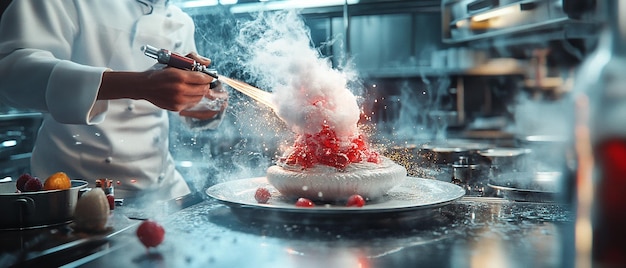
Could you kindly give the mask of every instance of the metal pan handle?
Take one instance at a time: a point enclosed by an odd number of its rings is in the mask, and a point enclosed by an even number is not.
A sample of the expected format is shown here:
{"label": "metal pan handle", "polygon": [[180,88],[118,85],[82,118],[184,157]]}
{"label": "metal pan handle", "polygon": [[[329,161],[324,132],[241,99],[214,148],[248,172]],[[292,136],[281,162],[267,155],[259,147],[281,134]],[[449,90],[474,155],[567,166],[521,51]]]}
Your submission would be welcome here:
{"label": "metal pan handle", "polygon": [[17,207],[19,223],[20,228],[21,227],[26,226],[26,223],[29,216],[35,209],[36,205],[33,199],[29,197],[22,197],[15,200],[15,204]]}

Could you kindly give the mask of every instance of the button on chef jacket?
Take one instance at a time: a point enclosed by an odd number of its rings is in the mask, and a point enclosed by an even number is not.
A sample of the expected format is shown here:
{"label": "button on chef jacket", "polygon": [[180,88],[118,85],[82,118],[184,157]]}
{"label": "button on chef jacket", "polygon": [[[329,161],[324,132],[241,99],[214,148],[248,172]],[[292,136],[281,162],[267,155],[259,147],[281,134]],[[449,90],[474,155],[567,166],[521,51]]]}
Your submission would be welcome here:
{"label": "button on chef jacket", "polygon": [[140,48],[146,44],[184,54],[197,50],[193,41],[194,27],[192,19],[178,8],[163,1],[129,0],[70,0],[66,1],[14,0],[2,16],[0,27],[0,89],[2,101],[14,107],[42,111],[44,115],[31,160],[31,172],[43,179],[58,171],[66,172],[72,179],[82,179],[92,182],[99,178],[106,178],[121,182],[115,185],[115,197],[130,197],[141,191],[155,193],[161,198],[168,199],[188,194],[190,190],[180,174],[175,169],[174,161],[168,150],[168,113],[147,101],[126,99],[102,101],[96,99],[103,72],[108,69],[119,71],[143,71],[154,65],[155,60],[145,56]]}

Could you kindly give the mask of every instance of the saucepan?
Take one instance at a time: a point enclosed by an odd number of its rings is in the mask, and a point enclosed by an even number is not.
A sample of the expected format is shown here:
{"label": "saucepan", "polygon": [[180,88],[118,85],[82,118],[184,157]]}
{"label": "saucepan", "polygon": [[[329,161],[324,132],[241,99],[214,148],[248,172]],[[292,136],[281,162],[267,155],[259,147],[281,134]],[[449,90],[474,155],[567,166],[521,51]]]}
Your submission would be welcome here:
{"label": "saucepan", "polygon": [[464,188],[467,196],[479,196],[486,197],[493,196],[495,193],[492,188],[488,187],[489,175],[488,166],[484,164],[470,162],[468,158],[462,156],[452,165],[453,171],[452,183],[456,184]]}
{"label": "saucepan", "polygon": [[562,172],[545,172],[516,172],[504,173],[490,179],[489,186],[497,190],[502,194],[504,198],[516,201],[539,202],[554,202],[558,201],[560,189],[560,183],[562,179]]}
{"label": "saucepan", "polygon": [[449,165],[454,163],[461,157],[466,157],[472,162],[479,162],[477,151],[484,150],[491,148],[492,146],[488,144],[459,139],[460,140],[450,140],[429,142],[421,146],[420,153],[424,158],[429,159],[436,164],[444,164]]}
{"label": "saucepan", "polygon": [[87,187],[88,182],[80,180],[71,180],[71,189],[63,190],[53,190],[17,193],[16,190],[15,182],[8,182],[0,183],[0,216],[0,230],[19,230],[39,228],[70,223],[72,220],[76,204],[79,197],[80,190]]}
{"label": "saucepan", "polygon": [[503,147],[496,147],[485,150],[482,150],[477,153],[489,160],[492,175],[497,175],[504,172],[512,172],[519,171],[526,166],[524,160],[533,150],[525,148]]}

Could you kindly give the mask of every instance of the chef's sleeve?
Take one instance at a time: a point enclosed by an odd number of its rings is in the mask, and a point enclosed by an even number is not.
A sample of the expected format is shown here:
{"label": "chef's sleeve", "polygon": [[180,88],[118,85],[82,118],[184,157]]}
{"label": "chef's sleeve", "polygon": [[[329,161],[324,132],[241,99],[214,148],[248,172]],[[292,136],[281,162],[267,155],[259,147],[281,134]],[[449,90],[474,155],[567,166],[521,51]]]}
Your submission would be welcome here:
{"label": "chef's sleeve", "polygon": [[84,65],[71,61],[71,56],[74,37],[77,31],[76,9],[71,6],[71,1],[12,1],[3,15],[0,27],[0,100],[8,105],[18,108],[50,113],[53,118],[61,123],[74,124],[95,124],[102,121],[108,105],[107,101],[96,101],[99,88],[105,68]]}

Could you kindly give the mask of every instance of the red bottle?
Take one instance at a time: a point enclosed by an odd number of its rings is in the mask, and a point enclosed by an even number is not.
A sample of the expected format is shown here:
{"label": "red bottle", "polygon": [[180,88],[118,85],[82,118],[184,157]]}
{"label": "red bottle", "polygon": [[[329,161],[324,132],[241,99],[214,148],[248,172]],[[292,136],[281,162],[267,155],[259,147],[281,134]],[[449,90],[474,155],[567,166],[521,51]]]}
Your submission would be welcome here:
{"label": "red bottle", "polygon": [[577,212],[576,231],[576,258],[577,266],[611,267],[626,267],[626,0],[605,0],[597,2],[602,14],[599,18],[603,20],[605,27],[598,47],[583,63],[579,69],[574,93],[578,95],[577,111],[579,115],[576,130],[576,143],[578,158],[578,165],[576,189]]}

